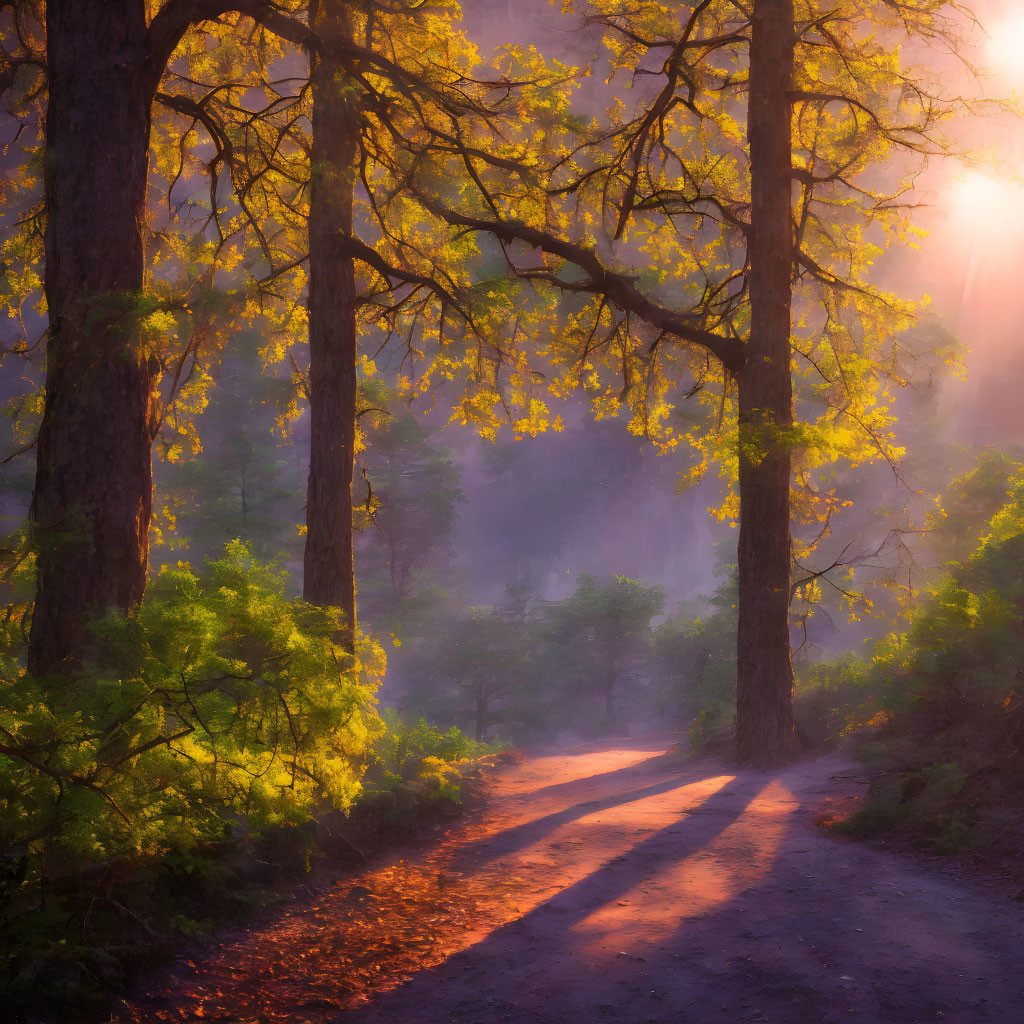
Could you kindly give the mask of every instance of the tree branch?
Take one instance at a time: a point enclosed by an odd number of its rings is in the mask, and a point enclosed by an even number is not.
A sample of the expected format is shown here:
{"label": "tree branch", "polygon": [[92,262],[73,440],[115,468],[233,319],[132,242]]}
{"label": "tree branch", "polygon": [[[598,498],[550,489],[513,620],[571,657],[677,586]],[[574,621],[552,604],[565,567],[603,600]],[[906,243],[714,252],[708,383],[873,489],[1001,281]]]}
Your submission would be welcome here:
{"label": "tree branch", "polygon": [[745,346],[740,339],[719,335],[688,324],[686,314],[671,310],[652,301],[639,290],[630,276],[607,269],[592,249],[570,242],[518,221],[506,220],[490,220],[469,216],[447,207],[438,201],[418,194],[417,198],[427,210],[451,225],[491,234],[504,243],[520,242],[565,260],[584,272],[588,280],[561,284],[553,278],[555,285],[603,296],[624,311],[635,315],[653,327],[686,342],[700,346],[712,354],[732,373],[738,372],[745,363]]}

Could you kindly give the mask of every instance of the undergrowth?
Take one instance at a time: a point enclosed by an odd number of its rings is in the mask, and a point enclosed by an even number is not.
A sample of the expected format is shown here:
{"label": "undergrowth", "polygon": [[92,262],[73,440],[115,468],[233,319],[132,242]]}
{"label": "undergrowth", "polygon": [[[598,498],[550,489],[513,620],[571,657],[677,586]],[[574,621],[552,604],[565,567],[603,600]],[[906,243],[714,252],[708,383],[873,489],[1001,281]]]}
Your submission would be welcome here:
{"label": "undergrowth", "polygon": [[328,853],[360,854],[360,847],[409,826],[432,807],[455,808],[463,768],[492,749],[425,723],[406,725],[393,712],[378,713],[374,694],[386,664],[380,645],[361,635],[354,656],[336,643],[340,624],[336,610],[315,608],[288,596],[286,574],[237,541],[198,575],[185,563],[161,570],[137,612],[110,615],[93,626],[89,654],[75,673],[32,679],[24,669],[25,613],[9,608],[0,644],[0,950],[0,989],[13,1019],[98,1019],[112,994],[141,965],[163,957],[184,939],[200,937],[272,900],[272,886],[310,871],[315,859]]}
{"label": "undergrowth", "polygon": [[879,767],[862,807],[837,827],[861,836],[899,831],[943,855],[975,851],[978,856],[1018,856],[1021,837],[1019,810],[1024,803],[1024,674],[1019,657],[1024,645],[1024,476],[1011,483],[1006,502],[988,523],[968,557],[949,564],[946,578],[915,611],[909,629],[879,641],[871,658],[849,658],[808,667],[798,684],[797,709],[814,707],[824,743],[851,735],[860,754]]}

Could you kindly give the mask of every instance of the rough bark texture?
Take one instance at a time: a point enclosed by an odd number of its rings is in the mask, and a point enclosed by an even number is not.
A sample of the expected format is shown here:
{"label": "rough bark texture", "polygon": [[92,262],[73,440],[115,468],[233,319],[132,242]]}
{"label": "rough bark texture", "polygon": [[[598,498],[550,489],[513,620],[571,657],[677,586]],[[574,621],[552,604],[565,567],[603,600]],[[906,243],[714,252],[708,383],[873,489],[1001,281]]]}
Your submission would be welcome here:
{"label": "rough bark texture", "polygon": [[40,675],[75,662],[86,639],[85,622],[111,607],[128,608],[142,597],[145,584],[152,488],[151,462],[153,383],[147,355],[140,345],[137,312],[144,274],[142,228],[147,180],[149,133],[150,79],[140,71],[147,59],[145,10],[142,0],[49,0],[47,7],[49,98],[46,129],[45,196],[47,207],[45,289],[50,318],[47,351],[46,399],[40,432],[33,508],[38,586],[28,659],[29,670]]}
{"label": "rough bark texture", "polygon": [[[306,512],[307,533],[304,560],[304,599],[315,605],[340,607],[346,620],[343,642],[352,647],[355,625],[355,594],[352,528],[352,490],[356,413],[356,297],[354,261],[345,252],[344,240],[352,234],[355,167],[358,122],[352,99],[346,95],[343,71],[330,57],[312,58],[313,103],[309,240],[309,314],[311,449]],[[311,22],[322,37],[344,43],[349,35],[344,3],[339,0],[320,0],[311,9]]]}
{"label": "rough bark texture", "polygon": [[783,763],[798,754],[792,711],[792,673],[789,627],[790,553],[790,457],[785,438],[779,435],[793,424],[790,362],[792,253],[791,188],[791,110],[787,92],[791,88],[794,37],[792,0],[754,0],[748,121],[752,193],[749,283],[752,319],[746,366],[737,374],[740,430],[739,486],[741,510],[738,555],[738,681],[736,727],[737,752],[742,761],[769,764]]}

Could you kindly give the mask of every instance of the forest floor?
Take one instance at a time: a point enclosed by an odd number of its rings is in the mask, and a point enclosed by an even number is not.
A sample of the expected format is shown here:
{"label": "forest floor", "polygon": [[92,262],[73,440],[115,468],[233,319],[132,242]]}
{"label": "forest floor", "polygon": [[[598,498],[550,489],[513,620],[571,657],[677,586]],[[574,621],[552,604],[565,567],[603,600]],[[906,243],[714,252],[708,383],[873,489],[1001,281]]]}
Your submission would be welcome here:
{"label": "forest floor", "polygon": [[669,753],[672,737],[590,743],[502,768],[486,782],[486,801],[455,824],[354,873],[338,874],[295,897],[267,924],[220,936],[220,942],[152,977],[116,1020],[313,1024],[740,1024],[829,1024],[833,1022],[1007,1024],[1024,1020],[1024,907],[1006,882],[968,876],[874,844],[836,838],[815,823],[864,791],[868,770],[836,753],[777,772],[740,771],[714,759],[680,758]]}

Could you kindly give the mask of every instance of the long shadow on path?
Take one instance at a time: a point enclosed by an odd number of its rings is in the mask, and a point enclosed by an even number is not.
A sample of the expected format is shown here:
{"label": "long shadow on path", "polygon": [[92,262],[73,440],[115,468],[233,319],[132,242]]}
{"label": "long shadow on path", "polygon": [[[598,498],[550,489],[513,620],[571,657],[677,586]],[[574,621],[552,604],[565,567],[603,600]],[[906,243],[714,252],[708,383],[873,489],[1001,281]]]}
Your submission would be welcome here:
{"label": "long shadow on path", "polygon": [[[802,794],[811,796],[828,776],[806,765],[776,778],[744,772],[683,816],[445,962],[344,1016],[345,1024],[736,1024],[747,1021],[762,1024],[931,1024],[1009,1024],[1024,1019],[1024,986],[1016,960],[1024,942],[1021,914],[932,873],[916,863],[863,844],[837,842],[813,831],[801,818]],[[511,830],[497,838],[506,852],[516,852],[557,822],[574,821],[588,805],[581,804]],[[611,807],[698,781],[690,774],[607,798]],[[730,889],[728,877],[747,871],[746,879]]]}
{"label": "long shadow on path", "polygon": [[603,788],[607,784],[614,785],[630,776],[647,774],[660,767],[668,764],[668,755],[659,751],[644,759],[612,770],[584,775],[567,781],[548,784],[524,793],[516,798],[526,803],[543,803],[559,797],[572,798],[586,793],[595,787]]}
{"label": "long shadow on path", "polygon": [[[452,867],[458,871],[481,866],[493,860],[512,854],[536,843],[566,824],[597,813],[688,787],[701,780],[695,773],[689,772],[643,787],[622,792],[614,791],[614,783],[637,773],[633,768],[605,774],[598,779],[602,787],[611,788],[613,792],[582,802],[460,846],[452,861]],[[599,777],[591,777],[584,781],[591,782]]]}
{"label": "long shadow on path", "polygon": [[[573,926],[661,870],[701,850],[742,815],[749,802],[737,780],[732,779],[700,805],[699,812],[658,831],[514,921],[495,930],[487,938],[410,981],[405,987],[377,999],[374,1003],[345,1017],[346,1023],[393,1022],[474,1020],[479,1022],[570,1020],[563,1016],[550,1017],[536,999],[524,999],[529,979],[524,976],[522,984],[498,984],[503,975],[517,974],[542,953],[546,989],[585,986],[592,996],[596,987],[607,986],[609,980],[590,977],[590,968],[580,964],[582,941],[572,934]],[[632,799],[640,799],[648,790],[663,792],[697,782],[691,775],[633,792]],[[429,1006],[429,1015],[408,1016],[414,1007]],[[509,1002],[509,988],[516,992],[515,1002]],[[568,967],[571,977],[560,980]],[[625,803],[630,793],[615,802]],[[499,1002],[506,1004],[499,1014]]]}

